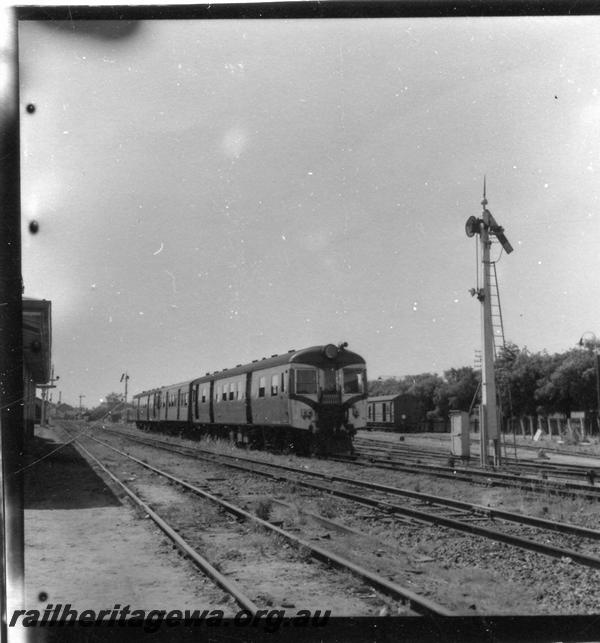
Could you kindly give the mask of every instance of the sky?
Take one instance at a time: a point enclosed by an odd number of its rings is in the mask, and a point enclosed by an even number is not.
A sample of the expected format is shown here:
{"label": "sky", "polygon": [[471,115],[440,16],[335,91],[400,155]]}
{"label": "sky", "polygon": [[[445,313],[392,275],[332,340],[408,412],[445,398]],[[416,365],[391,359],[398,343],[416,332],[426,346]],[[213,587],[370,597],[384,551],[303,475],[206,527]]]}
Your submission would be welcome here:
{"label": "sky", "polygon": [[[82,23],[20,22],[22,240],[24,296],[52,300],[52,360],[59,379],[53,400],[93,407],[110,392],[123,392],[121,374],[129,373],[128,395],[293,349],[345,341],[366,360],[369,378],[410,375],[472,365],[481,344],[481,305],[468,291],[477,285],[477,237],[468,239],[464,227],[469,216],[480,216],[484,174],[489,208],[515,249],[509,256],[494,247],[506,340],[533,351],[561,352],[573,348],[584,332],[600,333],[600,182],[600,17],[549,17],[144,21],[116,32],[110,24],[97,32]],[[31,220],[39,221],[38,234],[28,232]]]}

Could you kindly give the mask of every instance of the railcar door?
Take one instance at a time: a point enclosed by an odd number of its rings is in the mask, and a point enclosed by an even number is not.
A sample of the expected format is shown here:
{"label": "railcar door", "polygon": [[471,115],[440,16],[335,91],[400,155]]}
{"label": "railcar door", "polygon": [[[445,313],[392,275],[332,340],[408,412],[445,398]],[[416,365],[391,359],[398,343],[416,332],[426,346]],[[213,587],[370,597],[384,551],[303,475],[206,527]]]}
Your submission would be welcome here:
{"label": "railcar door", "polygon": [[159,419],[160,407],[160,392],[156,392],[153,397],[152,415],[152,419],[155,420]]}
{"label": "railcar door", "polygon": [[197,420],[199,416],[198,402],[199,392],[199,384],[192,385],[192,390],[191,394],[193,406],[193,419]]}
{"label": "railcar door", "polygon": [[336,369],[333,367],[329,368],[323,368],[322,373],[321,401],[326,404],[334,404],[339,403],[341,399],[340,390],[338,383],[338,378]]}
{"label": "railcar door", "polygon": [[252,411],[251,398],[252,372],[248,372],[246,375],[245,392],[246,414],[246,421],[249,425],[253,423]]}
{"label": "railcar door", "polygon": [[214,380],[210,380],[209,403],[209,413],[210,423],[214,425],[214,394],[215,384]]}

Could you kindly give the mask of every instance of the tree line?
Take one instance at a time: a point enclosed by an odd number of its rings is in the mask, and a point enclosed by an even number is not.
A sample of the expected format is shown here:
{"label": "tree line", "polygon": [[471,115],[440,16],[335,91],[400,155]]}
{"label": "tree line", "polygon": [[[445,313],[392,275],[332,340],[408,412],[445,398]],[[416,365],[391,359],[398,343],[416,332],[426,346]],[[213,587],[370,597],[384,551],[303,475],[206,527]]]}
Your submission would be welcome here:
{"label": "tree line", "polygon": [[100,405],[87,411],[86,415],[90,421],[95,421],[118,422],[121,420],[131,419],[135,417],[134,412],[134,406],[130,403],[124,404],[123,395],[118,393],[113,392],[106,395]]}
{"label": "tree line", "polygon": [[[534,353],[513,343],[508,343],[495,360],[497,394],[504,417],[546,416],[558,413],[569,416],[571,412],[582,411],[595,415],[598,407],[598,401],[596,372],[598,356],[595,351],[597,347],[589,344],[584,348],[575,348],[562,353],[549,354],[545,351]],[[369,396],[407,394],[416,397],[427,420],[446,419],[450,410],[470,411],[480,402],[481,394],[480,388],[481,376],[480,370],[470,367],[450,368],[441,375],[430,373],[369,381]]]}

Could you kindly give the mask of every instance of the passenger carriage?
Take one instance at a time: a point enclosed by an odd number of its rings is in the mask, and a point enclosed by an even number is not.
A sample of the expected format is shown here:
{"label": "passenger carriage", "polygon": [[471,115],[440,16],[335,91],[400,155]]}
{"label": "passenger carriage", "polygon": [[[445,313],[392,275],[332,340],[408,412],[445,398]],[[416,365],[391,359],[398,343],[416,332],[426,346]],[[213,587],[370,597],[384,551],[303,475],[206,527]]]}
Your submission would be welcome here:
{"label": "passenger carriage", "polygon": [[211,434],[229,438],[233,441],[259,448],[272,448],[314,453],[347,452],[352,451],[352,437],[357,429],[366,427],[367,397],[366,365],[363,358],[341,345],[328,344],[272,356],[230,369],[207,374],[200,378],[144,392],[134,396],[137,412],[137,423],[140,428],[188,434]]}

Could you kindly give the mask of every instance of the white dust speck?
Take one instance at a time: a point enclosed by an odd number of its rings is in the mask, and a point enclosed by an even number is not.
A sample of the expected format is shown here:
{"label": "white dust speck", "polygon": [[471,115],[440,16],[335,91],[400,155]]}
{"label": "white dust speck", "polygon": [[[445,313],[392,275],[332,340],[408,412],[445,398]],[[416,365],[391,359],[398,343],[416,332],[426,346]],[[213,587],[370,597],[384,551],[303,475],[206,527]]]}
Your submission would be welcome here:
{"label": "white dust speck", "polygon": [[242,154],[245,150],[247,146],[249,138],[247,132],[239,128],[230,128],[224,135],[221,145],[224,154],[231,159],[239,159]]}

